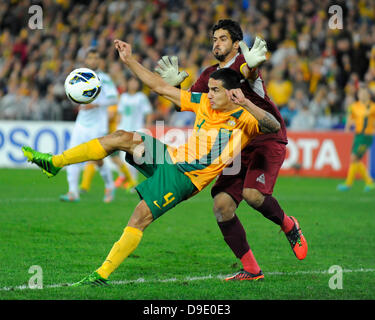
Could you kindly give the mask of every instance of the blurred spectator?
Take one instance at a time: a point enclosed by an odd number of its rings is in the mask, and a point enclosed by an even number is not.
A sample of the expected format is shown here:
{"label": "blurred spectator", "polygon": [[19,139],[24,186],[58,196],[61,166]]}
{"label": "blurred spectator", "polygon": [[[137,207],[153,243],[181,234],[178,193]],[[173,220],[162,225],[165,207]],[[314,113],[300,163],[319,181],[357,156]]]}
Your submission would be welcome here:
{"label": "blurred spectator", "polygon": [[283,71],[282,67],[277,66],[271,72],[270,79],[267,86],[267,90],[270,97],[276,104],[281,109],[286,106],[293,92],[293,84],[290,80],[283,78]]}
{"label": "blurred spectator", "polygon": [[290,124],[290,129],[296,131],[308,131],[314,129],[315,125],[315,118],[313,114],[309,108],[308,105],[304,105],[299,109],[298,109],[294,117],[291,119]]}
{"label": "blurred spectator", "polygon": [[330,111],[328,107],[327,92],[327,88],[324,86],[320,86],[317,90],[313,98],[310,102],[308,107],[315,120],[315,129],[319,129],[323,130],[331,128],[331,116]]}
{"label": "blurred spectator", "polygon": [[[121,93],[126,91],[126,79],[131,74],[119,60],[112,41],[116,38],[124,39],[133,44],[133,52],[143,64],[152,70],[162,55],[178,55],[180,68],[189,72],[189,77],[182,84],[182,89],[188,89],[205,67],[212,64],[211,43],[207,35],[218,19],[229,18],[240,21],[244,34],[244,40],[249,46],[257,34],[265,37],[269,51],[269,60],[261,69],[270,97],[279,107],[288,125],[299,120],[296,116],[310,111],[314,118],[314,129],[326,129],[337,127],[345,116],[346,108],[353,100],[353,93],[359,81],[364,81],[375,98],[375,2],[371,0],[330,0],[290,1],[271,0],[231,1],[223,0],[193,1],[172,0],[154,1],[138,0],[134,1],[86,0],[42,0],[38,2],[43,8],[43,30],[28,28],[28,9],[35,1],[7,1],[0,1],[0,119],[60,120],[74,120],[78,110],[66,99],[63,89],[64,79],[71,70],[82,65],[82,58],[89,47],[96,46],[103,57],[103,69],[110,73]],[[154,120],[163,119],[171,125],[189,124],[193,120],[183,115],[175,114],[173,106],[144,87],[143,91],[147,94],[154,107]],[[333,4],[341,5],[344,14],[343,29],[330,29],[328,7]]]}
{"label": "blurred spectator", "polygon": [[306,94],[308,94],[300,88],[295,90],[293,97],[295,101],[297,110],[299,110],[303,108],[304,107],[309,105],[309,100]]}
{"label": "blurred spectator", "polygon": [[297,103],[295,99],[291,99],[287,102],[289,103],[283,107],[280,111],[281,114],[284,120],[287,127],[289,127],[293,119],[296,115],[298,111],[297,107]]}
{"label": "blurred spectator", "polygon": [[284,61],[287,58],[291,56],[295,56],[297,53],[295,46],[295,42],[294,41],[290,39],[286,39],[285,41],[281,42],[278,48],[271,57],[270,61],[274,68],[275,67],[280,66]]}
{"label": "blurred spectator", "polygon": [[331,115],[338,115],[342,112],[342,107],[340,102],[341,96],[336,84],[335,82],[329,84],[328,88],[328,92],[327,96],[328,104],[329,111]]}
{"label": "blurred spectator", "polygon": [[43,97],[41,97],[37,103],[38,103],[40,112],[42,115],[42,119],[45,120],[62,120],[62,107],[57,98],[58,95],[56,91],[56,87],[52,85],[49,85],[47,90],[47,94]]}

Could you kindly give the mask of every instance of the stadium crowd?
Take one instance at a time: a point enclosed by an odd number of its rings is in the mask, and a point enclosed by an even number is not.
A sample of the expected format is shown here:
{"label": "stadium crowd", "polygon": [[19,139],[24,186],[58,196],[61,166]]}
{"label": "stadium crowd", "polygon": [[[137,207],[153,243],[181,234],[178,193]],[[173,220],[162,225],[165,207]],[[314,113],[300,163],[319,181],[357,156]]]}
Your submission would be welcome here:
{"label": "stadium crowd", "polygon": [[[288,127],[293,130],[342,128],[348,105],[356,99],[355,94],[360,82],[366,82],[375,97],[375,2],[371,0],[244,0],[240,1],[218,0],[201,1],[191,0],[162,0],[102,1],[44,0],[39,3],[43,9],[42,29],[31,29],[28,23],[31,16],[27,9],[38,2],[25,0],[9,0],[0,2],[0,119],[15,120],[75,120],[77,107],[72,105],[66,97],[63,86],[66,75],[75,68],[82,66],[86,51],[93,46],[98,49],[102,57],[102,69],[110,74],[120,93],[125,92],[129,72],[120,62],[113,44],[114,39],[122,39],[131,43],[134,51],[145,66],[153,70],[162,55],[178,55],[180,67],[191,75],[182,83],[182,88],[189,88],[204,68],[216,62],[211,52],[211,26],[220,19],[230,18],[240,22],[246,43],[250,46],[256,34],[262,36],[267,42],[269,53],[268,62],[262,66],[261,71],[270,97],[279,107]],[[166,120],[169,125],[182,126],[193,124],[190,116],[174,114],[171,104],[143,88],[153,104],[153,120]],[[330,22],[334,13],[328,13],[331,5],[339,5],[343,13],[342,29],[335,29]]]}

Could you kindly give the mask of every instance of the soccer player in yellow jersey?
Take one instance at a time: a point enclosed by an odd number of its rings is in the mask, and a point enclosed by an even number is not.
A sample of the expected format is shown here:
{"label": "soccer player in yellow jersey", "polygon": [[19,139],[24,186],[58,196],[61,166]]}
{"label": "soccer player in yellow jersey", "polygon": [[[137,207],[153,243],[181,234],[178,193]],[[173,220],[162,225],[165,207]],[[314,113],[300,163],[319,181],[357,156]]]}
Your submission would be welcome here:
{"label": "soccer player in yellow jersey", "polygon": [[[187,143],[176,148],[171,147],[152,137],[139,132],[129,132],[120,130],[108,135],[88,142],[55,156],[35,151],[28,147],[23,147],[24,153],[28,160],[38,165],[50,176],[56,175],[62,167],[84,161],[101,159],[117,150],[124,150],[127,154],[126,159],[148,178],[135,188],[141,198],[120,238],[113,246],[101,267],[74,285],[107,285],[110,274],[139,246],[145,228],[155,220],[180,202],[189,198],[203,189],[239,155],[243,147],[254,137],[262,133],[275,133],[281,128],[274,116],[258,107],[245,97],[240,88],[240,79],[238,73],[228,68],[223,68],[211,74],[208,84],[209,88],[208,93],[192,93],[178,89],[168,84],[159,76],[148,70],[138,63],[131,52],[131,46],[124,41],[114,40],[121,59],[137,77],[155,92],[171,101],[183,111],[195,111],[196,119],[193,131]],[[262,271],[252,277],[256,280],[264,278]]]}
{"label": "soccer player in yellow jersey", "polygon": [[355,135],[353,143],[349,169],[345,183],[338,185],[337,189],[340,191],[346,191],[350,189],[354,181],[356,174],[359,173],[365,182],[365,186],[364,191],[367,192],[375,189],[375,186],[371,177],[368,172],[367,168],[361,160],[364,155],[373,142],[373,136],[375,132],[375,103],[371,101],[370,93],[368,88],[362,85],[360,86],[358,93],[358,100],[349,106],[348,114],[345,129],[348,132],[353,125],[355,126]]}

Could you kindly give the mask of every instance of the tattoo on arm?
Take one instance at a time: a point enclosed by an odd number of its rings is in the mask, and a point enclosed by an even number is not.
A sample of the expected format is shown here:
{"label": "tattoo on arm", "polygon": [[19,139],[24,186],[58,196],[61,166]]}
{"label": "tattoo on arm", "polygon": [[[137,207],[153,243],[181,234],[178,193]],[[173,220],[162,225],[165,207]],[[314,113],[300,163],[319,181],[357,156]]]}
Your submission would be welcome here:
{"label": "tattoo on arm", "polygon": [[258,122],[260,131],[264,133],[275,133],[279,131],[280,129],[280,125],[279,123],[273,115],[267,112],[266,112],[265,116],[261,119]]}

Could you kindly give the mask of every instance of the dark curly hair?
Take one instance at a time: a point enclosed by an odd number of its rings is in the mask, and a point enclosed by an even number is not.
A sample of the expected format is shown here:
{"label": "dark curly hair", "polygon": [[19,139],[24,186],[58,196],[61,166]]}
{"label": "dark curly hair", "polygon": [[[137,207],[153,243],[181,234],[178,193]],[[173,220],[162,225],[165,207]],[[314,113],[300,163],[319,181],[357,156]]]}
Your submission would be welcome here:
{"label": "dark curly hair", "polygon": [[214,34],[216,30],[221,29],[227,30],[230,35],[232,42],[244,40],[243,39],[243,33],[241,28],[239,24],[235,21],[228,19],[222,19],[224,20],[219,20],[217,24],[213,26],[212,30],[212,34]]}

